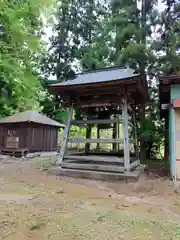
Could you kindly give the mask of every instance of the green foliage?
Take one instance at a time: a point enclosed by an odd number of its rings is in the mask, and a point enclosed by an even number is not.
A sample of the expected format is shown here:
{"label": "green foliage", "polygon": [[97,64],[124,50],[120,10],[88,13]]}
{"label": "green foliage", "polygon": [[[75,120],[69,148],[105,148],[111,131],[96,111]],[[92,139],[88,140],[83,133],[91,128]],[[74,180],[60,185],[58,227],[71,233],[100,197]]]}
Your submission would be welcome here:
{"label": "green foliage", "polygon": [[162,124],[158,124],[152,116],[151,114],[145,118],[141,125],[141,128],[138,129],[138,133],[139,139],[143,139],[145,143],[146,151],[146,159],[154,158],[159,157],[161,158],[162,157],[161,153],[161,149],[163,145],[164,141],[164,130]]}
{"label": "green foliage", "polygon": [[38,93],[42,90],[37,74],[37,69],[36,54],[40,51],[42,44],[41,45],[40,35],[42,26],[41,25],[40,15],[44,5],[46,4],[41,0],[35,1],[36,0],[16,1],[1,0],[0,3],[0,20],[1,24],[0,33],[0,87],[1,91],[0,110],[0,115],[3,116],[13,113],[15,111],[20,111],[32,108],[39,108],[39,99],[42,95]]}
{"label": "green foliage", "polygon": [[179,14],[180,12],[179,7],[180,9],[180,4],[178,0],[168,1],[170,0],[164,0],[163,2],[165,5],[165,9],[160,15],[159,21],[159,25],[156,32],[159,37],[153,40],[152,47],[157,54],[156,60],[157,64],[157,71],[160,73],[165,75],[174,73],[178,73],[180,69],[180,62],[179,47],[180,37],[179,33],[180,23],[179,25],[180,19]]}

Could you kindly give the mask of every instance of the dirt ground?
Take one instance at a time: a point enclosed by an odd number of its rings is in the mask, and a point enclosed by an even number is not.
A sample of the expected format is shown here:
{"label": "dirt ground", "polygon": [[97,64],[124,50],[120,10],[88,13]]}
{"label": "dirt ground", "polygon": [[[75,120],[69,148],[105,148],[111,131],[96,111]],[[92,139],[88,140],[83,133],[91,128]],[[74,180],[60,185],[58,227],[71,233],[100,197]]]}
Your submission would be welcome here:
{"label": "dirt ground", "polygon": [[131,183],[121,182],[109,183],[80,179],[73,179],[65,177],[55,177],[40,169],[40,160],[19,161],[8,159],[10,160],[0,161],[0,239],[16,240],[38,240],[42,239],[63,240],[115,240],[120,239],[131,240],[135,239],[140,240],[171,240],[180,239],[180,193],[174,190],[172,183],[166,178],[160,178],[150,175],[142,175],[137,183]]}

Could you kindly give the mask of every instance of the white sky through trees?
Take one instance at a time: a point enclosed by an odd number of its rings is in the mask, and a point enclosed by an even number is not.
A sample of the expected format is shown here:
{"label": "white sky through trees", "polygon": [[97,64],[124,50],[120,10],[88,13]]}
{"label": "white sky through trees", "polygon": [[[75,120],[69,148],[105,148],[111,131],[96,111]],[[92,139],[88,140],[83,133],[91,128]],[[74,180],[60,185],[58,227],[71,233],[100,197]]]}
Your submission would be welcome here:
{"label": "white sky through trees", "polygon": [[[45,25],[44,32],[45,33],[42,39],[43,41],[47,42],[48,46],[50,44],[50,40],[49,40],[52,35],[53,37],[53,30],[52,32],[53,25],[52,21],[51,24],[48,25],[46,17],[43,17],[42,15],[43,20]],[[163,0],[157,0],[157,5],[156,7],[159,11],[160,12],[164,10],[165,8],[165,4],[161,1]],[[49,76],[49,80],[54,79],[56,78],[53,76]]]}
{"label": "white sky through trees", "polygon": [[[51,37],[53,33],[52,30],[52,26],[47,26],[44,31],[45,31],[45,37],[44,35],[43,40],[46,40],[44,41],[49,42],[49,38]],[[159,11],[163,11],[165,7],[164,2],[163,4],[162,0],[157,0],[158,2],[157,7]]]}

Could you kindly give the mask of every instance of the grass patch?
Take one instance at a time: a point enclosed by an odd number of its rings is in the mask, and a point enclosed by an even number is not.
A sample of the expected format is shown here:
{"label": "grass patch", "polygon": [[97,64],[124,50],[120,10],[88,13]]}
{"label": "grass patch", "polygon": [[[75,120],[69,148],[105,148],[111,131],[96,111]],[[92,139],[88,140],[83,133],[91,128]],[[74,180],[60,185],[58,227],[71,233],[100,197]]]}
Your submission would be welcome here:
{"label": "grass patch", "polygon": [[47,222],[43,219],[37,219],[30,221],[29,226],[29,230],[32,231],[38,229],[42,229],[40,228],[45,227],[46,223]]}
{"label": "grass patch", "polygon": [[161,160],[151,159],[149,159],[145,161],[141,164],[143,164],[147,167],[145,167],[145,172],[146,172],[157,175],[157,176],[162,177],[170,177],[170,165],[169,161]]}
{"label": "grass patch", "polygon": [[51,156],[53,157],[39,157],[34,159],[35,162],[37,167],[38,168],[44,171],[49,169],[52,165],[54,165],[56,160],[56,156]]}

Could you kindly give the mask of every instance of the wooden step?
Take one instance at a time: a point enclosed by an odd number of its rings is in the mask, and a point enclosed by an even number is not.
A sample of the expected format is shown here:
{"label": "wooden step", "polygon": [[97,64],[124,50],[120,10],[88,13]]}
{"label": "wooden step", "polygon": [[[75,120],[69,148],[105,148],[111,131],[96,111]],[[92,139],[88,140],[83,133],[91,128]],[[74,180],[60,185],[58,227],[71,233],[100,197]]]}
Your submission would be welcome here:
{"label": "wooden step", "polygon": [[62,168],[75,169],[89,170],[96,171],[114,172],[121,173],[119,172],[123,173],[124,171],[124,167],[115,165],[98,164],[96,163],[97,164],[87,163],[80,163],[66,162],[62,162],[61,166]]}
{"label": "wooden step", "polygon": [[53,174],[60,177],[64,176],[76,178],[81,178],[88,179],[92,180],[92,179],[96,180],[105,181],[117,181],[121,180],[132,181],[137,181],[140,175],[144,170],[143,166],[140,166],[136,168],[133,172],[118,173],[110,172],[103,172],[86,170],[76,169],[71,169],[61,168],[60,166],[57,166],[50,168],[48,171],[49,174]]}
{"label": "wooden step", "polygon": [[87,155],[89,156],[85,155],[65,155],[64,157],[65,161],[66,159],[69,160],[78,160],[89,161],[93,161],[103,163],[109,162],[110,163],[123,163],[124,161],[125,160],[121,157],[105,156]]}

